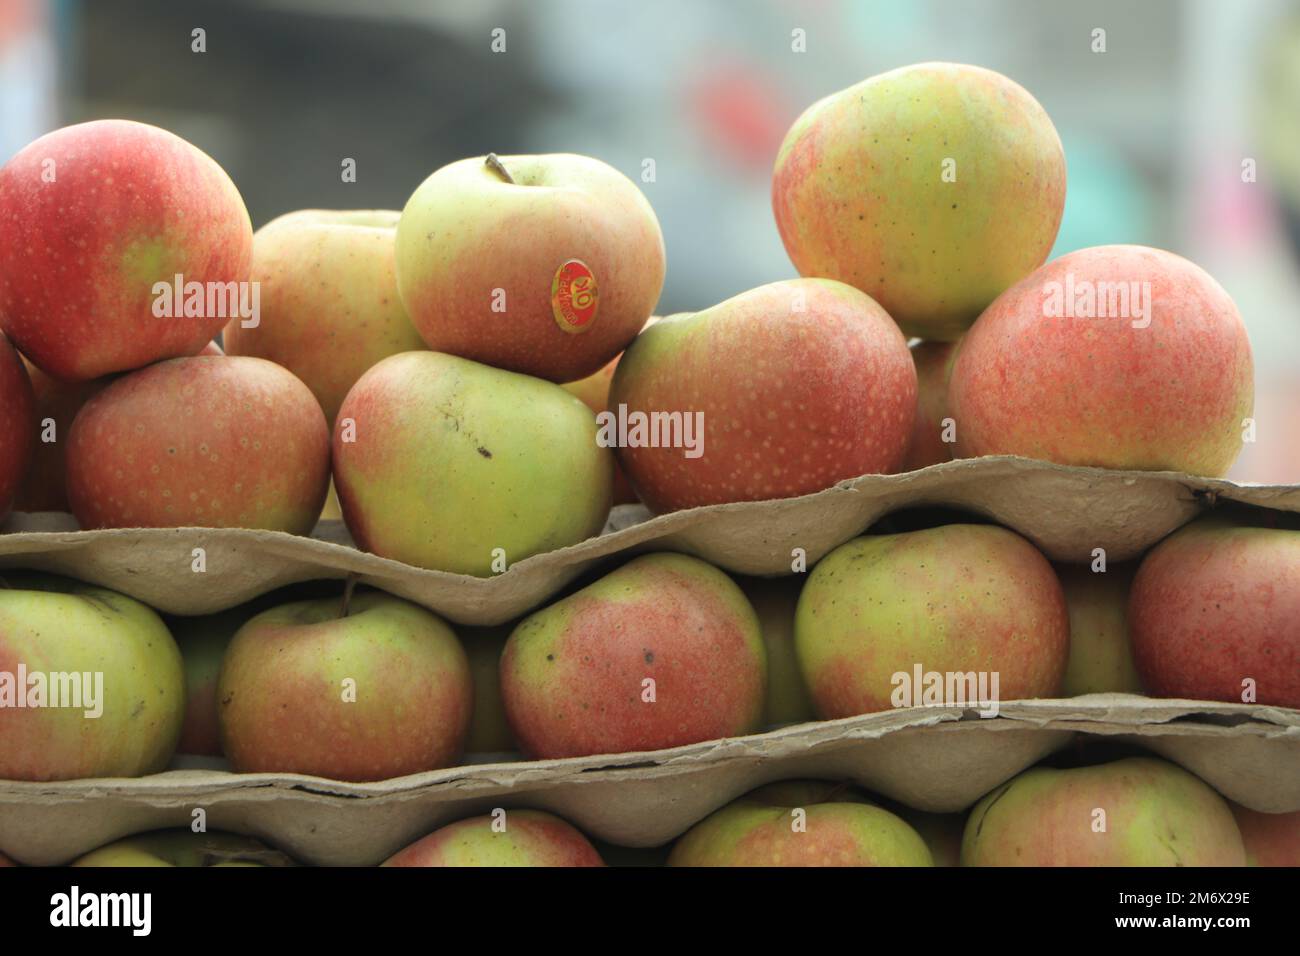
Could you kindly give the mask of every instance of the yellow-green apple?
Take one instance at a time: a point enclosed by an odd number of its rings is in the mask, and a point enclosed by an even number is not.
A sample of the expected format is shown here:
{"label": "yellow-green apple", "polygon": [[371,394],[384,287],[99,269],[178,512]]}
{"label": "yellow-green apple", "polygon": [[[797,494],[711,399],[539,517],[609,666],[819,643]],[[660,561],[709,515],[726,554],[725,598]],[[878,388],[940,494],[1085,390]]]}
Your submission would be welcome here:
{"label": "yellow-green apple", "polygon": [[223,752],[238,772],[293,772],[351,781],[388,779],[454,765],[462,755],[472,710],[473,685],[464,651],[453,631],[432,612],[382,592],[368,590],[344,599],[331,598],[294,602],[260,613],[239,629],[226,651],[217,686],[218,718]]}
{"label": "yellow-green apple", "polygon": [[478,157],[454,162],[436,171],[415,190],[403,210],[396,235],[397,277],[401,300],[429,348],[556,382],[575,381],[595,372],[626,348],[656,307],[666,267],[663,240],[653,209],[635,184],[612,167],[586,156],[556,154],[531,156]]}
{"label": "yellow-green apple", "polygon": [[117,379],[86,402],[74,420],[66,450],[67,488],[71,510],[84,528],[125,527],[244,527],[306,534],[314,526],[321,511],[329,480],[329,431],[322,412],[311,392],[288,371],[266,360],[248,357],[196,356],[161,362]]}
{"label": "yellow-green apple", "polygon": [[273,219],[254,234],[251,279],[260,284],[260,317],[256,326],[235,317],[223,330],[226,354],[262,357],[289,369],[311,389],[331,425],[348,390],[365,371],[386,356],[425,347],[399,299],[396,286],[394,240],[399,213],[392,211],[350,211],[302,210]]}
{"label": "yellow-green apple", "polygon": [[717,811],[693,827],[677,841],[668,859],[668,866],[756,867],[839,866],[933,866],[932,855],[919,834],[897,815],[868,803],[839,785],[820,781],[790,781],[759,788]]}
{"label": "yellow-green apple", "polygon": [[112,777],[133,777],[162,771],[174,752],[184,715],[185,693],[181,654],[162,620],[149,607],[122,594],[67,579],[6,571],[0,591],[0,741],[0,779],[41,781]]}
{"label": "yellow-green apple", "polygon": [[[565,389],[579,398],[597,415],[609,411],[609,393],[614,373],[622,354],[622,353],[593,374],[577,381],[563,384]],[[635,503],[638,499],[621,466],[615,463],[612,488],[612,505]]]}
{"label": "yellow-green apple", "polygon": [[70,511],[66,490],[66,449],[73,420],[84,403],[112,380],[109,376],[84,382],[61,382],[24,360],[33,387],[38,438],[27,477],[18,491],[14,506],[18,510],[28,512],[55,511]]}
{"label": "yellow-green apple", "polygon": [[802,574],[773,579],[742,577],[736,579],[754,609],[759,621],[768,665],[768,686],[763,722],[768,726],[800,723],[815,719],[815,712],[799,666],[794,643],[794,622],[796,606],[803,581]]}
{"label": "yellow-green apple", "polygon": [[962,866],[1244,866],[1243,840],[1228,805],[1213,789],[1185,770],[1166,761],[1143,757],[1132,757],[1097,765],[1066,769],[1039,766],[1024,772],[989,793],[974,807],[967,821],[961,852]]}
{"label": "yellow-green apple", "polygon": [[953,443],[944,440],[947,427],[944,420],[951,418],[947,400],[948,382],[958,343],[938,342],[916,342],[909,347],[915,365],[917,380],[917,408],[906,456],[899,471],[911,471],[952,459]]}
{"label": "yellow-green apple", "polygon": [[501,658],[501,689],[508,719],[521,750],[530,757],[551,758],[653,750],[754,732],[761,723],[766,687],[766,657],[757,617],[741,590],[725,573],[698,559],[670,552],[638,557],[577,592],[525,618],[511,634]]}
{"label": "yellow-green apple", "polygon": [[469,818],[443,827],[399,851],[383,863],[384,867],[600,867],[604,864],[599,854],[583,834],[564,820],[543,811],[521,809],[496,812],[491,815]]}
{"label": "yellow-green apple", "polygon": [[609,513],[613,460],[611,451],[598,445],[596,419],[579,399],[552,383],[437,352],[408,352],[385,359],[364,374],[345,399],[335,427],[333,453],[335,483],[346,525],[360,548],[421,567],[486,577],[532,555],[573,544],[599,533]]}
{"label": "yellow-green apple", "polygon": [[188,617],[174,616],[166,620],[181,652],[185,674],[187,697],[184,721],[176,752],[180,754],[207,756],[222,756],[216,699],[217,682],[226,650],[237,631],[252,617],[271,606],[269,595],[215,614]]}
{"label": "yellow-green apple", "polygon": [[154,831],[125,838],[87,853],[69,865],[76,867],[219,867],[288,866],[294,864],[286,855],[250,837],[214,831],[201,833],[178,829]]}
{"label": "yellow-green apple", "polygon": [[1097,693],[1119,693],[1142,694],[1143,690],[1134,662],[1127,624],[1127,607],[1129,592],[1136,567],[1130,564],[1112,564],[1103,572],[1094,572],[1089,565],[1055,565],[1065,596],[1069,619],[1070,644],[1069,657],[1061,690],[1062,696],[1069,697]]}
{"label": "yellow-green apple", "polygon": [[777,225],[791,259],[801,275],[836,279],[858,287],[878,301],[908,334],[929,340],[954,341],[996,296],[1043,262],[1056,239],[1066,192],[1066,164],[1061,142],[1047,113],[1027,91],[1003,75],[974,66],[925,62],[875,76],[814,103],[794,122],[778,153],[771,189]]}
{"label": "yellow-green apple", "polygon": [[36,402],[31,382],[20,356],[0,332],[0,520],[8,514],[32,463],[34,446],[37,433]]}
{"label": "yellow-green apple", "polygon": [[643,501],[655,512],[719,503],[792,497],[818,491],[850,477],[895,470],[903,461],[916,407],[916,373],[904,338],[887,314],[864,293],[832,280],[798,279],[767,284],[695,314],[669,316],[643,331],[623,356],[614,377],[609,403],[618,413],[602,423],[602,439],[618,445],[618,458]]}
{"label": "yellow-green apple", "polygon": [[963,704],[994,715],[999,701],[1055,696],[1060,689],[1069,651],[1069,627],[1064,594],[1052,566],[1027,540],[1006,529],[989,525],[954,524],[914,532],[859,537],[832,551],[816,565],[802,591],[796,612],[795,639],[800,665],[820,717],[831,719],[907,706]]}
{"label": "yellow-green apple", "polygon": [[[31,362],[58,379],[79,381],[137,368],[161,359],[198,354],[251,296],[249,277],[252,243],[251,221],[237,189],[217,163],[193,145],[163,129],[125,120],[103,120],[61,128],[32,142],[0,169],[0,246],[7,250],[0,271],[0,325]],[[172,291],[179,283],[184,297],[177,303]]]}
{"label": "yellow-green apple", "polygon": [[1210,516],[1188,524],[1150,550],[1137,570],[1129,598],[1128,620],[1137,672],[1151,696],[1269,704],[1300,709],[1300,530],[1277,527],[1253,527]]}
{"label": "yellow-green apple", "polygon": [[1172,470],[1212,476],[1224,474],[1240,452],[1253,407],[1253,362],[1246,329],[1231,298],[1213,278],[1189,261],[1165,251],[1137,246],[1104,246],[1080,250],[1055,259],[1007,291],[983,313],[962,342],[950,380],[949,401],[957,432],[958,456],[1009,454],[1074,465],[1143,470]]}
{"label": "yellow-green apple", "polygon": [[1263,813],[1251,810],[1237,804],[1229,804],[1242,836],[1248,865],[1267,867],[1300,867],[1300,812],[1282,813]]}
{"label": "yellow-green apple", "polygon": [[506,717],[500,684],[500,659],[507,639],[514,628],[513,623],[494,627],[466,627],[459,631],[469,664],[474,686],[474,705],[466,745],[466,753],[497,753],[514,751],[516,747]]}

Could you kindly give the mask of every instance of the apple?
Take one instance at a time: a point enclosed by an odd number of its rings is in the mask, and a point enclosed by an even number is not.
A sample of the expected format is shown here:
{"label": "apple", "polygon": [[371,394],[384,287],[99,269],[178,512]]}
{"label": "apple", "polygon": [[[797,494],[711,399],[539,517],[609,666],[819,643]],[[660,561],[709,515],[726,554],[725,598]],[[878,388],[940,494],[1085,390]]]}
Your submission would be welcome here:
{"label": "apple", "polygon": [[779,150],[771,190],[776,222],[790,258],[801,275],[836,279],[861,288],[893,316],[908,335],[939,341],[954,341],[998,294],[1042,263],[1053,245],[1062,216],[1066,189],[1066,163],[1060,139],[1047,113],[1027,91],[1003,75],[978,67],[946,63],[921,63],[874,76],[814,103],[795,121]]}
{"label": "apple", "polygon": [[[602,368],[591,375],[577,381],[563,384],[563,388],[580,399],[596,414],[609,411],[609,393],[614,373],[622,354],[622,352]],[[638,499],[621,466],[615,462],[612,487],[612,505],[636,503]]]}
{"label": "apple", "polygon": [[300,773],[348,781],[382,780],[456,765],[463,752],[472,709],[473,686],[468,663],[458,638],[441,619],[421,607],[382,592],[368,591],[345,597],[293,602],[258,614],[239,629],[227,649],[217,684],[218,717],[222,749],[236,771]]}
{"label": "apple", "polygon": [[520,809],[462,820],[443,827],[399,851],[381,865],[385,867],[599,867],[604,865],[598,852],[579,831],[562,819],[543,811]]}
{"label": "apple", "polygon": [[490,627],[465,627],[459,631],[467,657],[473,682],[473,710],[466,743],[466,753],[502,753],[517,750],[506,715],[500,687],[500,660],[506,641],[514,628],[512,624]]}
{"label": "apple", "polygon": [[287,866],[294,864],[287,856],[250,837],[220,832],[195,833],[189,830],[176,829],[155,831],[125,838],[85,854],[70,864],[74,867],[220,867]]}
{"label": "apple", "polygon": [[[1049,562],[1028,541],[1007,529],[989,525],[953,524],[919,531],[859,537],[832,551],[816,565],[801,593],[795,617],[795,649],[819,716],[829,719],[923,704],[965,704],[986,711],[998,701],[1056,696],[1060,688],[1069,653],[1069,626],[1063,590]],[[933,674],[940,678],[934,698],[928,693]]]}
{"label": "apple", "polygon": [[311,389],[331,425],[347,392],[364,372],[386,356],[425,347],[399,299],[396,282],[394,243],[399,213],[392,211],[348,211],[302,210],[274,219],[254,234],[251,279],[260,283],[260,322],[252,328],[236,317],[223,330],[227,354],[261,357],[286,367]]}
{"label": "apple", "polygon": [[1148,552],[1137,570],[1129,599],[1128,620],[1137,672],[1151,696],[1267,704],[1300,709],[1300,530],[1241,525],[1210,516],[1184,526]]}
{"label": "apple", "polygon": [[948,382],[957,348],[957,343],[937,342],[916,342],[909,347],[915,365],[917,380],[917,408],[906,456],[899,471],[912,471],[952,459],[953,443],[945,442],[946,420],[951,418],[947,402]]}
{"label": "apple", "polygon": [[1253,406],[1253,362],[1246,330],[1231,298],[1205,271],[1173,253],[1137,246],[1104,246],[1075,251],[1050,262],[1001,295],[978,319],[963,341],[951,375],[949,400],[957,431],[957,454],[962,457],[1009,454],[1073,465],[1222,476],[1237,457]]}
{"label": "apple", "polygon": [[816,719],[810,695],[799,668],[794,639],[794,621],[797,602],[803,582],[802,574],[778,578],[736,578],[737,582],[754,609],[759,621],[768,665],[768,685],[764,716],[766,727],[800,723]]}
{"label": "apple", "polygon": [[1246,853],[1247,865],[1267,867],[1300,867],[1300,812],[1282,813],[1263,813],[1254,811],[1234,803],[1230,806],[1241,834]]}
{"label": "apple", "polygon": [[663,240],[653,209],[635,184],[610,166],[587,156],[557,154],[532,156],[477,157],[454,162],[436,171],[415,190],[402,212],[396,235],[397,280],[401,299],[429,349],[557,382],[570,382],[594,373],[626,348],[656,307],[666,267]]}
{"label": "apple", "polygon": [[176,751],[180,754],[218,757],[222,755],[219,731],[216,687],[226,650],[237,631],[252,617],[271,606],[272,596],[264,596],[251,602],[214,614],[198,616],[171,616],[167,622],[181,652],[185,675],[187,694],[184,722]]}
{"label": "apple", "polygon": [[4,336],[0,333],[0,521],[8,514],[32,461],[36,432],[36,403],[32,384],[19,356]]}
{"label": "apple", "polygon": [[766,686],[766,656],[756,614],[736,584],[725,573],[698,559],[670,552],[638,557],[577,592],[526,617],[511,634],[501,658],[501,690],[507,717],[522,752],[529,757],[550,758],[655,750],[754,732],[761,723]]}
{"label": "apple", "polygon": [[921,836],[899,817],[844,790],[843,786],[817,781],[791,781],[759,788],[717,811],[693,827],[676,842],[668,861],[668,866],[761,867],[826,866],[933,866],[932,856]]}
{"label": "apple", "polygon": [[904,807],[899,810],[900,817],[919,834],[930,851],[936,867],[956,867],[960,865],[960,852],[966,818],[964,814],[958,813],[941,814],[918,811]]}
{"label": "apple", "polygon": [[1056,571],[1064,592],[1069,618],[1070,644],[1069,656],[1062,687],[1062,696],[1069,697],[1098,693],[1118,693],[1143,694],[1143,689],[1134,664],[1127,623],[1127,602],[1135,565],[1110,565],[1105,572],[1094,572],[1089,565],[1056,565]]}
{"label": "apple", "polygon": [[973,809],[965,827],[961,855],[963,866],[1241,866],[1246,864],[1242,838],[1227,803],[1210,787],[1177,765],[1146,757],[1131,757],[1093,766],[1063,769],[1040,766],[1023,772],[984,797]]}
{"label": "apple", "polygon": [[70,511],[66,490],[66,460],[65,450],[74,417],[86,401],[109,383],[111,376],[84,382],[62,382],[48,375],[24,359],[24,363],[31,382],[35,399],[35,415],[37,440],[30,468],[15,500],[15,509],[27,512]]}
{"label": "apple", "polygon": [[122,377],[91,397],[77,414],[67,443],[67,488],[71,509],[83,528],[128,527],[245,527],[305,534],[313,529],[322,507],[329,479],[329,433],[322,411],[308,389],[288,371],[266,360],[246,357],[198,356],[165,361]]}
{"label": "apple", "polygon": [[597,444],[597,426],[589,407],[557,385],[438,352],[408,352],[385,359],[364,374],[345,399],[334,431],[334,479],[346,525],[360,548],[415,566],[486,577],[532,555],[571,545],[601,532],[609,511],[613,454]]}
{"label": "apple", "polygon": [[904,338],[887,314],[866,295],[841,283],[816,278],[772,282],[693,315],[669,316],[642,332],[620,360],[608,400],[621,419],[605,430],[618,444],[618,458],[644,502],[655,512],[729,502],[796,497],[862,474],[893,471],[902,463],[916,410],[916,375]]}
{"label": "apple", "polygon": [[[194,146],[164,129],[125,120],[103,120],[64,127],[35,140],[0,169],[0,247],[7,251],[0,270],[0,325],[19,349],[40,369],[61,380],[82,381],[147,365],[157,360],[199,353],[238,308],[239,285],[249,279],[253,232],[248,213],[234,184],[216,162]],[[185,315],[182,301],[167,309],[155,284],[173,288],[177,276],[204,289],[202,315]],[[219,284],[223,297],[236,290],[224,309],[214,292]]]}
{"label": "apple", "polygon": [[0,741],[0,779],[40,781],[139,776],[162,771],[174,753],[186,704],[181,654],[162,620],[146,605],[113,591],[54,576],[5,571],[0,593]]}

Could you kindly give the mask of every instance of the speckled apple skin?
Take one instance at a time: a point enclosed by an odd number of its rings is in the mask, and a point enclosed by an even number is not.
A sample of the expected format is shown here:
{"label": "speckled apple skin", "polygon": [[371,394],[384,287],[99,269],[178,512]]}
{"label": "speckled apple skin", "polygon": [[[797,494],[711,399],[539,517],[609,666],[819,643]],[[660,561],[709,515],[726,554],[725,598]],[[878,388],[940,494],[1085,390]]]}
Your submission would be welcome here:
{"label": "speckled apple skin", "polygon": [[288,371],[268,361],[250,357],[197,356],[158,363],[120,378],[88,400],[73,422],[67,452],[67,483],[70,506],[83,528],[130,527],[239,527],[307,534],[320,514],[329,481],[329,433],[323,413],[309,390]]}
{"label": "speckled apple skin", "polygon": [[597,851],[579,831],[562,819],[540,810],[507,810],[504,831],[493,830],[493,816],[474,817],[444,826],[393,855],[382,865],[388,867],[597,867],[605,866]]}
{"label": "speckled apple skin", "polygon": [[1300,530],[1235,526],[1222,519],[1206,517],[1180,529],[1149,552],[1138,569],[1128,601],[1128,620],[1136,667],[1144,687],[1152,696],[1242,702],[1246,678],[1254,680],[1256,702],[1300,709]]}
{"label": "speckled apple skin", "polygon": [[29,144],[0,169],[0,248],[7,250],[0,271],[0,325],[31,362],[58,379],[81,381],[140,367],[160,359],[197,354],[222,329],[227,317],[155,317],[153,283],[172,283],[177,273],[187,282],[246,282],[250,273],[252,231],[248,213],[234,183],[212,158],[168,131],[128,120],[101,120],[58,129]]}
{"label": "speckled apple skin", "polygon": [[[850,793],[840,794],[839,786],[818,781],[790,781],[759,788],[710,815],[679,838],[668,859],[668,866],[763,867],[831,866],[835,867],[932,866],[933,858],[921,836],[901,818]],[[804,809],[804,829],[795,831],[792,812],[796,808]]]}
{"label": "speckled apple skin", "polygon": [[820,717],[832,719],[891,709],[895,672],[912,673],[917,663],[927,672],[998,672],[1000,701],[1052,697],[1059,691],[1068,656],[1069,635],[1067,611],[1061,586],[1051,565],[1027,540],[1004,528],[980,525],[949,525],[915,532],[860,537],[834,550],[817,564],[802,591],[796,612],[795,639],[801,668]]}
{"label": "speckled apple skin", "polygon": [[32,383],[20,357],[4,336],[0,333],[0,520],[8,514],[32,463],[37,434],[36,401]]}
{"label": "speckled apple skin", "polygon": [[[1245,866],[1245,849],[1228,804],[1209,786],[1176,765],[1152,758],[1129,758],[1099,765],[1065,770],[1035,766],[985,796],[973,809],[967,821],[962,848],[962,866]],[[1105,810],[1105,832],[1094,831],[1098,810]]]}
{"label": "speckled apple skin", "polygon": [[921,63],[877,75],[814,103],[793,124],[777,156],[771,194],[777,225],[790,258],[801,275],[834,278],[860,288],[883,306],[908,335],[930,340],[954,341],[997,295],[1043,262],[1055,241],[1064,206],[1067,170],[1061,142],[1045,110],[1027,91],[1003,75],[978,67],[947,63]]}
{"label": "speckled apple skin", "polygon": [[904,458],[916,408],[916,372],[903,335],[880,306],[858,290],[832,280],[798,279],[767,284],[698,313],[671,316],[646,329],[626,351],[616,370],[609,400],[612,410],[626,404],[628,412],[703,412],[703,452],[689,459],[682,447],[619,447],[618,458],[641,498],[655,513],[729,502],[786,498],[815,492],[854,476],[895,471]]}
{"label": "speckled apple skin", "polygon": [[[685,555],[663,553],[637,558],[576,593],[524,618],[508,640],[501,659],[501,689],[507,717],[521,750],[531,757],[550,758],[655,750],[757,731],[762,717],[767,680],[766,655],[756,614],[737,585],[717,568]],[[655,680],[655,701],[643,700],[644,680]]]}
{"label": "speckled apple skin", "polygon": [[[1210,476],[1224,475],[1242,448],[1244,420],[1252,414],[1254,395],[1252,354],[1245,327],[1232,300],[1213,278],[1191,262],[1166,251],[1137,246],[1103,246],[1080,250],[1055,259],[996,299],[962,341],[950,382],[950,404],[956,422],[959,457],[1009,454],[1066,464],[1140,470],[1170,470]],[[1135,317],[1073,318],[1044,316],[1047,283],[1065,284],[1069,273],[1075,283],[1150,283],[1151,321]]]}
{"label": "speckled apple skin", "polygon": [[[654,310],[663,285],[666,264],[662,233],[652,207],[637,185],[613,167],[588,156],[553,154],[501,156],[500,160],[515,182],[508,183],[485,165],[485,156],[456,161],[436,171],[415,190],[403,210],[396,238],[398,287],[411,319],[431,349],[563,384],[592,374],[625,349]],[[559,267],[572,258],[584,262],[595,276],[598,298],[597,314],[585,331],[575,334],[562,329],[552,310],[552,282]],[[504,295],[504,311],[497,309],[499,289]]]}
{"label": "speckled apple skin", "polygon": [[223,330],[227,354],[263,357],[289,369],[313,391],[331,425],[347,392],[366,370],[387,356],[425,347],[398,297],[394,258],[394,239],[399,213],[385,210],[304,210],[281,216],[262,227],[254,234],[251,280],[260,283],[260,323],[255,327],[245,327],[241,319],[232,319]]}
{"label": "speckled apple skin", "polygon": [[[454,765],[462,755],[473,703],[473,685],[466,656],[455,634],[440,618],[423,608],[380,592],[364,592],[353,597],[348,618],[340,618],[340,600],[329,599],[291,603],[259,614],[238,630],[226,653],[217,684],[217,702],[222,749],[238,772],[299,772],[338,780],[365,781],[388,779]],[[344,700],[344,681],[355,681],[355,700]]]}

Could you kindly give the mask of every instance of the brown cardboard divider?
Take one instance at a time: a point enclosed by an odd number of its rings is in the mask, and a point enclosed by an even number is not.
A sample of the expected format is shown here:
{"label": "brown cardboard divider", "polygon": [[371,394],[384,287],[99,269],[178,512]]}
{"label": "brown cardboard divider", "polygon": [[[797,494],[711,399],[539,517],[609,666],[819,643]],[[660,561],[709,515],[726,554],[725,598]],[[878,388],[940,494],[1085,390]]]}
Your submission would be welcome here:
{"label": "brown cardboard divider", "polygon": [[715,809],[763,782],[802,777],[852,780],[869,790],[918,809],[937,812],[962,811],[991,789],[1082,735],[1106,735],[1143,746],[1189,768],[1230,799],[1264,812],[1300,811],[1300,711],[1267,706],[1152,699],[1116,694],[1002,703],[997,717],[983,718],[961,708],[914,708],[782,728],[767,733],[652,752],[555,760],[469,765],[375,783],[351,784],[292,774],[237,774],[208,770],[176,770],[144,778],[41,783],[0,781],[0,850],[23,863],[53,866],[130,833],[170,826],[190,826],[194,808],[205,808],[208,828],[258,836],[306,864],[371,865],[442,824],[497,808],[544,808],[565,817],[591,836],[622,846],[658,846],[674,838]]}
{"label": "brown cardboard divider", "polygon": [[[166,613],[204,614],[226,609],[289,583],[358,575],[360,581],[415,601],[459,624],[488,625],[508,622],[543,603],[584,572],[611,558],[655,550],[674,550],[696,555],[732,572],[766,577],[792,573],[792,549],[803,548],[809,569],[822,555],[864,531],[881,516],[903,508],[943,505],[983,515],[1025,535],[1053,560],[1083,562],[1100,546],[1114,562],[1134,557],[1220,499],[1288,511],[1300,511],[1300,486],[1249,486],[1173,473],[1125,472],[1062,466],[1009,456],[953,461],[906,474],[862,476],[818,493],[792,499],[709,506],[651,518],[642,506],[619,506],[601,535],[572,546],[519,561],[500,576],[484,579],[420,569],[355,550],[339,521],[322,522],[312,537],[236,529],[126,529],[79,531],[69,514],[11,515],[0,538],[0,569],[22,567],[64,574],[127,593]],[[200,575],[191,569],[194,548],[205,550],[206,570]]]}

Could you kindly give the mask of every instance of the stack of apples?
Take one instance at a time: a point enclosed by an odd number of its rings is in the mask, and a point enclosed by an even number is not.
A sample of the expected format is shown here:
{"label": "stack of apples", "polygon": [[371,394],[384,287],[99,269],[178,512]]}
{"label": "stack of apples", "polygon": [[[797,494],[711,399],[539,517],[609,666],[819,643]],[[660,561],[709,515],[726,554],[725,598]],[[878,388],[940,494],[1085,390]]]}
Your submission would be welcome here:
{"label": "stack of apples", "polygon": [[[654,317],[665,275],[664,242],[653,209],[635,184],[599,160],[572,155],[470,157],[433,172],[399,211],[294,211],[253,232],[238,190],[212,159],[170,133],[130,121],[101,121],[58,130],[29,145],[0,174],[0,518],[10,510],[71,510],[83,527],[234,527],[307,535],[319,521],[332,478],[342,518],[360,548],[424,569],[483,577],[600,533],[613,503],[640,499],[653,512],[809,495],[864,474],[910,471],[957,457],[1009,454],[1076,466],[1224,474],[1240,450],[1254,404],[1250,345],[1233,301],[1207,273],[1171,252],[1121,244],[1077,251],[1045,264],[1062,217],[1067,167],[1059,138],[1044,108],[1009,78],[975,67],[930,62],[880,75],[816,103],[795,122],[778,153],[771,192],[777,227],[800,277],[772,282],[697,312]],[[0,778],[46,780],[156,773],[178,752],[224,755],[236,771],[298,772],[348,780],[379,780],[455,765],[467,751],[518,749],[530,759],[648,751],[755,732],[772,723],[841,718],[920,703],[898,695],[898,673],[996,673],[1005,700],[1118,691],[1300,707],[1300,532],[1263,519],[1192,523],[1129,568],[1053,567],[1029,540],[996,525],[963,523],[849,540],[820,561],[802,585],[737,581],[696,557],[643,554],[490,636],[459,634],[427,609],[376,591],[237,608],[209,620],[167,622],[125,595],[47,577],[15,578],[0,590],[0,663],[42,660],[56,671],[106,673],[104,713],[88,732],[80,712],[0,709]],[[800,782],[752,794],[696,826],[673,849],[672,863],[929,863],[937,854],[908,822],[841,789]],[[440,830],[392,858],[393,866],[474,861],[599,864],[597,852],[567,822],[522,810],[511,843],[493,843],[497,820],[478,818]],[[974,863],[1049,861],[1033,828],[1065,809],[1076,787],[1042,767],[1010,782],[977,807],[960,856]],[[1204,839],[1204,863],[1245,859],[1238,828],[1216,794],[1176,768],[1148,761],[1091,772],[1095,793],[1135,786]],[[1159,853],[1126,857],[1111,843],[1060,849],[1055,862],[1156,862]],[[781,830],[791,807],[811,806],[825,839],[790,842]]]}

